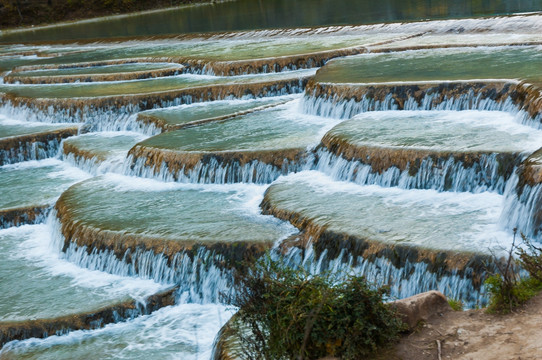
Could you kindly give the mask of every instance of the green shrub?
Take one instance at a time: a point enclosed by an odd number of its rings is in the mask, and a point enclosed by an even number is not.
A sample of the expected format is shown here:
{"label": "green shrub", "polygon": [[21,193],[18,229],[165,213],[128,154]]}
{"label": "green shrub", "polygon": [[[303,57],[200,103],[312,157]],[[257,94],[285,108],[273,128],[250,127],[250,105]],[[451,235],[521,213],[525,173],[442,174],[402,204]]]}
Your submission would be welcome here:
{"label": "green shrub", "polygon": [[[485,282],[490,296],[490,302],[487,311],[491,313],[509,313],[517,307],[523,304],[538,293],[542,288],[542,249],[535,246],[527,239],[525,235],[521,234],[523,241],[527,246],[526,249],[515,246],[516,229],[514,229],[514,241],[508,254],[508,258],[505,264],[497,264],[498,272],[487,278]],[[521,278],[517,271],[518,266],[525,270],[530,276]],[[519,262],[514,263],[513,256],[514,250],[519,256]]]}
{"label": "green shrub", "polygon": [[505,314],[510,312],[537,294],[542,288],[542,282],[539,280],[531,277],[518,280],[512,286],[508,286],[501,276],[498,274],[489,277],[486,281],[486,285],[491,295],[490,302],[487,311],[490,313],[500,313]]}
{"label": "green shrub", "polygon": [[237,294],[232,303],[240,308],[237,318],[237,329],[246,329],[238,332],[241,347],[246,359],[315,359],[329,355],[341,357],[343,359],[360,359],[375,351],[380,346],[385,345],[396,339],[403,326],[392,309],[383,302],[385,289],[372,289],[363,277],[351,276],[338,282],[332,274],[311,276],[302,269],[294,270],[267,258],[257,263],[254,270],[241,275],[238,282]]}
{"label": "green shrub", "polygon": [[448,303],[452,309],[452,310],[457,311],[462,311],[463,309],[463,304],[461,300],[459,300],[448,298]]}
{"label": "green shrub", "polygon": [[529,273],[530,277],[537,279],[542,282],[542,248],[536,246],[523,234],[521,234],[522,240],[526,245],[526,249],[522,248],[519,248],[517,253],[518,253],[520,260],[521,266]]}

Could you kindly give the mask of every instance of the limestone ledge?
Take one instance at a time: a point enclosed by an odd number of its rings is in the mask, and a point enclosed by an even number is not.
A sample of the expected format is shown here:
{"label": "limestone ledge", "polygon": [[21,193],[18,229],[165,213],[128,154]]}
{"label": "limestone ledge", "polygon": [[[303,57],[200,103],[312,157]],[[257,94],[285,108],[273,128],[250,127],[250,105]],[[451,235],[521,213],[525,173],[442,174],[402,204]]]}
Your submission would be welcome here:
{"label": "limestone ledge", "polygon": [[261,97],[282,95],[302,92],[309,78],[310,77],[301,77],[292,79],[246,83],[212,85],[208,86],[198,86],[168,91],[143,94],[105,96],[101,97],[73,98],[36,98],[17,96],[5,93],[0,93],[0,104],[16,108],[28,109],[31,113],[44,114],[54,114],[55,119],[59,118],[64,121],[83,122],[86,116],[94,114],[117,112],[127,112],[131,113],[190,102],[200,102],[218,100],[232,97],[239,98],[247,96],[252,97]]}
{"label": "limestone ledge", "polygon": [[164,132],[182,129],[183,128],[201,125],[210,122],[218,122],[253,113],[284,104],[292,100],[285,100],[277,103],[263,105],[261,106],[246,110],[234,112],[226,115],[202,119],[180,124],[170,124],[159,116],[143,113],[138,114],[136,121],[142,124],[146,127],[152,125]]}
{"label": "limestone ledge", "polygon": [[14,78],[18,78],[16,74],[25,71],[30,71],[50,69],[63,69],[138,63],[171,63],[183,65],[182,73],[208,73],[221,76],[230,76],[248,74],[258,74],[263,73],[278,72],[286,70],[311,68],[323,66],[328,61],[334,58],[360,54],[367,52],[367,48],[363,46],[355,46],[345,48],[300,54],[254,59],[223,61],[225,60],[216,60],[177,56],[165,57],[143,57],[126,59],[56,65],[42,65],[21,66],[13,69]]}
{"label": "limestone ledge", "polygon": [[508,195],[513,198],[513,207],[526,208],[519,220],[519,224],[514,223],[512,226],[518,226],[523,233],[530,237],[540,238],[542,227],[542,194],[540,190],[542,187],[542,149],[539,149],[525,160],[518,168],[517,172],[518,176],[518,182],[514,192]]}
{"label": "limestone ledge", "polygon": [[[77,135],[80,126],[71,126],[71,127],[47,131],[31,134],[0,138],[0,166],[6,164],[26,160],[38,160],[43,158],[52,151],[55,151],[62,139],[72,136]],[[41,156],[39,150],[43,150],[45,155]],[[38,150],[32,145],[37,144]]]}
{"label": "limestone ledge", "polygon": [[361,257],[368,261],[373,261],[378,258],[386,258],[397,268],[403,268],[406,262],[415,263],[422,262],[428,264],[428,271],[440,275],[453,275],[464,276],[468,273],[475,288],[480,288],[486,276],[488,267],[491,268],[492,259],[490,255],[470,252],[461,252],[426,248],[409,245],[383,242],[351,234],[333,231],[319,224],[314,220],[299,213],[278,208],[274,205],[268,189],[260,206],[264,215],[272,215],[282,220],[288,221],[302,232],[298,238],[281,243],[281,250],[285,252],[292,247],[306,248],[309,242],[312,244],[317,258],[325,251],[329,259],[334,259],[340,256],[342,251],[346,251],[352,258]]}
{"label": "limestone ledge", "polygon": [[[373,171],[380,174],[392,167],[396,167],[402,171],[408,170],[410,176],[415,176],[423,160],[431,158],[434,167],[441,166],[451,158],[456,163],[461,163],[464,168],[470,168],[483,162],[483,158],[487,158],[494,154],[493,152],[469,152],[421,149],[389,146],[356,145],[350,143],[339,135],[328,133],[323,138],[321,142],[320,148],[323,147],[335,155],[340,156],[350,161],[358,161],[370,165]],[[507,179],[511,176],[515,167],[521,163],[522,157],[521,153],[505,153],[496,153],[498,165],[498,175]]]}
{"label": "limestone ledge", "polygon": [[8,342],[15,340],[23,340],[31,338],[45,338],[49,336],[66,333],[71,331],[80,330],[87,330],[100,328],[110,323],[114,323],[141,315],[148,314],[163,307],[175,304],[175,295],[177,288],[173,288],[153,295],[149,297],[145,300],[145,304],[140,304],[135,300],[129,300],[101,308],[94,311],[64,316],[48,319],[42,319],[22,321],[0,322],[0,348]]}
{"label": "limestone ledge", "polygon": [[301,162],[306,156],[306,149],[302,148],[281,149],[273,150],[235,151],[221,151],[211,152],[170,150],[166,149],[149,147],[139,144],[129,151],[128,156],[132,155],[132,167],[137,162],[143,161],[143,166],[153,169],[154,174],[158,174],[164,170],[171,174],[176,181],[180,170],[186,175],[198,165],[205,165],[214,161],[224,167],[235,164],[241,167],[255,161],[272,166],[278,171],[289,164],[296,164]]}
{"label": "limestone ledge", "polygon": [[[466,108],[477,109],[477,102],[483,100],[492,100],[501,105],[509,99],[518,109],[524,111],[536,122],[542,122],[542,90],[536,86],[525,82],[518,82],[513,80],[463,81],[450,81],[421,83],[377,83],[365,84],[361,83],[345,84],[321,83],[317,81],[318,73],[315,78],[308,82],[305,92],[316,98],[324,98],[334,102],[354,100],[359,103],[365,99],[383,102],[390,96],[398,110],[404,110],[406,104],[415,101],[418,106],[434,109],[444,102],[451,100],[457,100],[468,95],[469,99],[466,104]],[[430,95],[432,96],[429,104],[423,104],[423,99]]]}
{"label": "limestone ledge", "polygon": [[171,76],[175,75],[182,72],[182,67],[168,67],[168,68],[145,71],[123,72],[107,74],[92,74],[72,75],[40,76],[25,76],[19,72],[13,72],[3,78],[6,83],[37,84],[52,84],[63,83],[86,82],[96,82],[119,81],[135,80]]}
{"label": "limestone ledge", "polygon": [[74,243],[78,247],[86,247],[88,254],[95,250],[98,252],[107,251],[113,252],[116,258],[123,262],[125,255],[130,256],[139,250],[145,252],[151,251],[156,255],[160,254],[166,257],[170,266],[177,254],[186,254],[192,258],[198,254],[199,249],[203,248],[214,254],[215,266],[230,269],[240,267],[245,263],[253,261],[267,250],[272,247],[273,242],[251,241],[234,241],[222,242],[217,234],[217,241],[179,240],[146,235],[112,231],[94,227],[72,217],[70,208],[66,202],[62,195],[54,206],[61,225],[61,233],[64,238],[63,252]]}
{"label": "limestone ledge", "polygon": [[38,206],[33,206],[14,208],[4,209],[0,209],[0,229],[3,229],[14,226],[18,226],[28,224],[35,224],[44,221],[51,207],[50,205],[42,205]]}
{"label": "limestone ledge", "polygon": [[70,142],[64,142],[62,146],[63,146],[62,153],[67,156],[71,154],[75,159],[93,160],[94,161],[102,162],[106,160],[105,156],[98,154],[93,153],[92,151],[84,150],[78,147]]}
{"label": "limestone ledge", "polygon": [[[375,45],[367,46],[368,50],[372,53],[379,53],[400,52],[407,51],[424,50],[448,48],[460,48],[486,46],[496,47],[511,46],[533,46],[542,45],[542,41],[523,41],[519,42],[515,41],[509,42],[504,41],[500,43],[492,43],[488,44],[478,43],[472,43],[428,44],[416,45],[398,46],[394,46],[394,42],[391,42],[390,46],[385,46]],[[400,43],[400,40],[396,41]]]}
{"label": "limestone ledge", "polygon": [[542,183],[542,149],[539,149],[528,157],[521,165],[518,171],[520,181],[518,186],[521,187],[528,185],[532,187]]}

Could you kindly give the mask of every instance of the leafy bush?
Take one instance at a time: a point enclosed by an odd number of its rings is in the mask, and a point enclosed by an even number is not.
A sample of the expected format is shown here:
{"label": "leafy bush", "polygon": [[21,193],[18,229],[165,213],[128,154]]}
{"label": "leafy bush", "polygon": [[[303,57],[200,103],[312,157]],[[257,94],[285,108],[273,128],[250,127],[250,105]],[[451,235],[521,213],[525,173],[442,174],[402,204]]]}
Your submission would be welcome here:
{"label": "leafy bush", "polygon": [[486,284],[491,295],[490,303],[488,308],[488,312],[493,313],[500,313],[505,314],[510,312],[527,301],[539,292],[542,288],[542,284],[539,280],[532,278],[526,278],[518,280],[510,286],[503,279],[499,273],[490,277],[486,280]]}
{"label": "leafy bush", "polygon": [[331,274],[312,276],[302,269],[294,270],[268,258],[257,263],[254,270],[241,275],[238,282],[237,294],[232,303],[241,309],[236,319],[238,332],[238,336],[244,356],[248,359],[315,359],[329,355],[338,356],[344,359],[357,359],[365,357],[381,346],[387,344],[396,339],[404,326],[391,308],[383,303],[384,289],[372,289],[363,277],[351,276],[341,281]]}
{"label": "leafy bush", "polygon": [[[490,294],[490,302],[487,311],[494,313],[509,313],[517,307],[523,304],[538,293],[542,288],[542,249],[535,246],[527,239],[525,235],[521,234],[523,241],[527,246],[527,249],[517,247],[515,243],[516,229],[514,229],[514,240],[510,250],[505,265],[497,263],[498,272],[487,278],[485,282]],[[519,266],[528,272],[529,277],[520,277],[517,269]],[[515,251],[519,256],[519,262],[514,265],[513,256]]]}
{"label": "leafy bush", "polygon": [[530,241],[527,238],[524,234],[521,234],[523,241],[526,245],[527,249],[519,248],[518,253],[522,267],[529,273],[530,277],[542,282],[542,248],[536,246]]}
{"label": "leafy bush", "polygon": [[452,310],[457,311],[462,311],[463,309],[463,304],[461,300],[459,300],[448,298],[448,303],[452,309]]}

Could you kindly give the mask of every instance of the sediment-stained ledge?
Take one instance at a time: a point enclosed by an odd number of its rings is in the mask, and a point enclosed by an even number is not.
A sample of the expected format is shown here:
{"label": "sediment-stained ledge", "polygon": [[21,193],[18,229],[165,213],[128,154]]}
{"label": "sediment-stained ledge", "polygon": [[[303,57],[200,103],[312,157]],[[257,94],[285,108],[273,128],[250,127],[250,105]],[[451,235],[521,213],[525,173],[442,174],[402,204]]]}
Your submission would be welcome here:
{"label": "sediment-stained ledge", "polygon": [[462,252],[427,249],[419,247],[397,244],[388,244],[345,233],[338,233],[316,224],[312,220],[294,212],[290,212],[273,208],[267,199],[264,199],[261,205],[264,214],[271,215],[291,223],[301,231],[300,236],[294,241],[284,242],[281,246],[282,251],[287,252],[289,248],[294,247],[305,248],[310,241],[318,257],[325,251],[328,259],[335,259],[344,251],[349,254],[352,258],[361,257],[368,261],[372,261],[377,258],[387,258],[397,268],[402,268],[406,262],[415,263],[422,262],[428,264],[428,270],[441,276],[453,274],[463,276],[467,273],[472,272],[472,279],[474,287],[479,289],[485,279],[487,270],[486,266],[491,267],[492,260],[490,256],[468,252]]}
{"label": "sediment-stained ledge", "polygon": [[271,108],[286,103],[291,100],[284,100],[255,107],[250,109],[235,111],[228,114],[212,117],[199,119],[181,124],[171,124],[161,117],[152,114],[142,113],[138,114],[136,121],[141,123],[145,126],[154,126],[164,132],[177,130],[188,127],[200,125],[210,122],[214,122],[226,120],[245,115]]}
{"label": "sediment-stained ledge", "polygon": [[82,122],[85,117],[96,114],[116,112],[129,113],[192,102],[200,102],[224,99],[230,97],[236,98],[247,97],[263,97],[290,94],[302,92],[307,82],[310,77],[305,76],[281,80],[240,83],[190,87],[171,91],[129,95],[81,98],[34,98],[15,96],[8,94],[0,94],[0,103],[8,106],[26,108],[35,113],[48,115],[54,113],[51,117],[57,122]]}
{"label": "sediment-stained ledge", "polygon": [[53,156],[57,151],[62,139],[72,136],[77,135],[80,126],[71,126],[63,128],[31,134],[8,137],[0,139],[0,165],[29,160],[38,160]]}
{"label": "sediment-stained ledge", "polygon": [[89,312],[64,316],[50,319],[42,319],[12,322],[0,322],[0,348],[8,342],[15,340],[23,340],[31,338],[45,338],[49,336],[64,334],[71,331],[80,330],[87,330],[99,328],[111,323],[114,323],[141,315],[149,314],[163,307],[175,304],[175,295],[178,288],[174,288],[153,295],[147,298],[142,304],[135,300],[131,300],[111,305]]}
{"label": "sediment-stained ledge", "polygon": [[503,219],[506,226],[511,229],[516,229],[522,234],[535,241],[539,241],[542,230],[542,148],[529,156],[517,169],[518,182],[514,189],[506,194],[505,208],[503,212]]}
{"label": "sediment-stained ledge", "polygon": [[[141,167],[152,169],[153,174],[168,173],[175,180],[179,180],[179,175],[190,177],[194,169],[210,166],[228,169],[232,174],[224,174],[224,178],[233,180],[242,181],[243,175],[235,173],[235,169],[240,169],[248,165],[257,163],[271,166],[275,172],[284,174],[293,169],[307,157],[306,149],[300,148],[270,150],[240,151],[222,151],[212,152],[190,151],[171,150],[149,147],[139,144],[130,149],[128,156],[132,155],[132,168],[139,172]],[[213,179],[205,179],[191,179],[195,181],[201,180],[205,182],[209,181],[213,182]],[[204,175],[199,171],[194,176]],[[253,168],[248,171],[255,171]],[[254,178],[259,177],[255,174]]]}
{"label": "sediment-stained ledge", "polygon": [[62,225],[62,234],[65,239],[63,251],[73,244],[79,247],[86,247],[88,252],[97,251],[97,252],[112,251],[118,259],[124,261],[126,253],[135,253],[139,250],[145,252],[150,251],[157,255],[162,255],[167,258],[169,264],[173,264],[176,256],[185,254],[192,258],[196,257],[200,250],[204,249],[217,256],[214,265],[229,269],[235,268],[245,262],[253,261],[271,247],[273,243],[253,242],[207,242],[203,243],[196,240],[179,241],[164,239],[142,235],[128,234],[110,231],[83,225],[71,221],[63,212],[62,204],[57,203],[55,207]]}
{"label": "sediment-stained ledge", "polygon": [[247,74],[252,74],[274,72],[278,72],[286,70],[304,69],[309,68],[320,67],[333,58],[361,54],[367,52],[367,48],[363,46],[356,46],[347,48],[317,52],[295,55],[284,56],[259,59],[224,61],[217,61],[195,60],[190,59],[182,60],[180,58],[178,62],[184,65],[193,72],[208,72],[216,75],[229,76]]}
{"label": "sediment-stained ledge", "polygon": [[93,74],[71,75],[39,76],[25,76],[24,73],[18,72],[12,72],[3,78],[6,83],[37,84],[52,84],[63,83],[86,82],[97,82],[118,81],[122,81],[153,78],[177,75],[183,71],[181,66],[167,68],[144,71],[123,72],[107,74]]}
{"label": "sediment-stained ledge", "polygon": [[[542,45],[542,41],[522,41],[518,42],[516,41],[506,42],[504,41],[500,43],[495,43],[483,44],[482,42],[478,43],[451,43],[429,44],[417,45],[395,46],[392,41],[391,45],[387,43],[380,45],[381,44],[367,46],[368,51],[372,53],[382,53],[397,52],[421,50],[441,49],[458,48],[467,48],[471,47],[474,48],[486,45],[487,46],[495,47],[512,46],[535,46]],[[401,39],[396,42],[401,42]]]}
{"label": "sediment-stained ledge", "polygon": [[[455,110],[476,109],[488,109],[487,100],[494,102],[499,108],[507,110],[508,101],[518,110],[525,111],[537,128],[542,121],[542,94],[541,89],[534,85],[513,80],[461,81],[452,81],[417,83],[377,83],[365,84],[361,83],[343,84],[322,83],[312,80],[307,83],[306,93],[315,100],[320,99],[326,100],[334,104],[351,101],[359,103],[364,101],[368,102],[363,110],[391,110],[420,109],[425,110],[450,108]],[[348,112],[344,117],[348,118],[356,114]],[[313,112],[320,113],[324,110],[315,108]]]}
{"label": "sediment-stained ledge", "polygon": [[239,328],[238,330],[239,320],[238,322],[239,314],[235,313],[221,328],[215,338],[213,346],[213,352],[211,360],[238,360],[243,358],[240,348],[238,334]]}
{"label": "sediment-stained ledge", "polygon": [[100,162],[106,159],[103,154],[97,153],[84,149],[79,148],[76,144],[69,142],[64,142],[62,146],[62,151],[65,156],[71,155],[75,158],[81,158],[88,161],[93,160]]}
{"label": "sediment-stained ledge", "polygon": [[277,72],[288,70],[305,69],[323,66],[328,61],[334,58],[360,54],[368,52],[366,46],[355,46],[345,48],[321,51],[301,54],[262,58],[224,61],[224,60],[201,59],[192,57],[173,56],[169,57],[145,57],[104,61],[79,63],[58,65],[47,65],[41,66],[37,65],[27,66],[22,66],[14,68],[12,77],[8,78],[6,82],[12,82],[12,78],[17,79],[19,78],[16,74],[20,72],[48,69],[63,69],[79,67],[85,67],[128,64],[133,63],[171,63],[183,65],[182,73],[205,73],[223,76],[230,76],[248,74],[255,74]]}
{"label": "sediment-stained ledge", "polygon": [[[185,190],[165,184],[167,190],[150,191],[146,186],[140,190],[115,190],[115,184],[128,187],[132,178],[110,175],[89,180],[75,185],[63,193],[55,205],[56,215],[60,223],[60,232],[63,236],[62,252],[73,245],[77,248],[85,247],[89,254],[95,251],[112,253],[118,260],[130,263],[134,254],[149,253],[166,258],[169,266],[177,266],[177,258],[182,255],[194,260],[203,251],[210,255],[205,266],[215,266],[227,269],[233,269],[252,261],[272,246],[277,237],[281,237],[281,232],[273,226],[248,219],[236,214],[233,209],[226,214],[224,208],[233,206],[228,199],[232,191],[224,193],[212,193],[191,189]],[[114,203],[116,208],[109,213],[102,209],[106,200]],[[213,219],[221,215],[220,221],[216,221],[214,230],[205,230],[205,226]],[[239,221],[245,232],[238,230],[233,223]],[[184,221],[175,221],[170,224],[170,216],[176,216]],[[152,216],[146,215],[146,211],[152,211]],[[153,180],[141,180],[143,184]],[[145,206],[136,204],[141,201]],[[221,194],[217,200],[217,194]]]}
{"label": "sediment-stained ledge", "polygon": [[[440,165],[451,159],[455,162],[462,164],[464,168],[470,168],[485,162],[482,158],[488,158],[495,154],[494,152],[469,152],[429,150],[424,149],[392,147],[386,148],[377,145],[373,146],[369,145],[364,146],[352,144],[338,136],[328,133],[323,138],[320,147],[325,148],[332,153],[351,161],[360,161],[371,166],[374,172],[381,173],[392,167],[396,167],[401,171],[409,170],[409,175],[414,176],[418,172],[420,164],[423,160],[431,159],[434,167]],[[521,163],[522,157],[520,153],[510,153],[505,152],[496,154],[496,158],[499,165],[497,169],[497,175],[508,179],[512,174],[515,167]]]}
{"label": "sediment-stained ledge", "polygon": [[[480,288],[493,261],[490,253],[476,250],[470,242],[460,246],[449,237],[450,233],[436,232],[435,226],[442,226],[439,219],[432,219],[433,214],[423,201],[418,205],[409,195],[406,199],[399,193],[412,190],[392,190],[391,194],[386,190],[377,188],[366,190],[358,195],[356,191],[361,191],[354,184],[349,191],[333,190],[331,183],[323,182],[316,187],[302,185],[296,186],[294,182],[287,181],[276,183],[269,187],[260,206],[264,215],[271,215],[289,222],[301,231],[301,235],[294,239],[284,241],[281,246],[284,252],[293,247],[304,249],[310,244],[314,250],[316,260],[325,252],[327,259],[339,258],[345,251],[351,260],[360,257],[366,261],[372,262],[379,258],[388,259],[395,268],[404,268],[405,264],[426,263],[428,271],[440,276],[451,275],[471,278],[475,289]],[[408,213],[412,213],[413,222],[420,216],[428,221],[427,228],[409,229]],[[470,201],[492,202],[487,206],[498,206],[502,200],[496,195],[487,195],[482,199],[476,200],[473,193]],[[448,195],[439,195],[432,202],[443,204],[439,208],[439,213],[446,213]],[[463,216],[472,219],[485,216],[485,210],[478,213],[469,208]],[[368,217],[373,216],[378,217],[382,213],[387,213],[387,221],[374,222]],[[453,212],[454,216],[459,216],[457,206],[452,206],[449,211]],[[320,176],[315,173],[312,181],[319,181]],[[434,196],[433,193],[419,193],[420,196]],[[345,204],[345,209],[335,209],[340,204]],[[357,218],[359,223],[354,225],[351,220]],[[347,207],[344,199],[352,199]],[[371,206],[361,212],[359,208]],[[430,229],[433,233],[425,233]],[[445,227],[451,226],[446,222]]]}
{"label": "sediment-stained ledge", "polygon": [[523,162],[518,170],[519,180],[519,186],[529,185],[530,186],[535,186],[542,183],[542,148],[530,155],[524,162]]}
{"label": "sediment-stained ledge", "polygon": [[31,206],[18,208],[4,209],[0,209],[0,229],[28,224],[35,224],[44,221],[52,205],[41,205],[39,206]]}

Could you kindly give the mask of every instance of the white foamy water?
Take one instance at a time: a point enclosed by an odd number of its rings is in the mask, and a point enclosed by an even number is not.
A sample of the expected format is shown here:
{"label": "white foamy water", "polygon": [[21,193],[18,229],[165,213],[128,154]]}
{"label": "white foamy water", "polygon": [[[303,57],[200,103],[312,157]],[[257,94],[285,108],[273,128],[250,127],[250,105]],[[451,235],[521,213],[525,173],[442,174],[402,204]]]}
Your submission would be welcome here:
{"label": "white foamy water", "polygon": [[58,249],[53,246],[52,236],[53,232],[48,224],[28,225],[0,230],[0,249],[2,256],[0,267],[0,319],[4,321],[17,320],[45,319],[97,310],[105,306],[132,299],[144,304],[145,298],[167,288],[166,284],[159,284],[153,281],[112,275],[102,272],[82,269],[63,259]]}
{"label": "white foamy water", "polygon": [[166,288],[173,284],[160,284],[150,280],[114,275],[105,272],[81,268],[70,262],[64,259],[61,253],[57,247],[57,243],[53,240],[54,232],[50,220],[45,224],[35,225],[9,229],[3,231],[22,231],[29,230],[27,238],[19,244],[16,257],[22,260],[30,262],[42,267],[53,276],[66,276],[70,278],[74,286],[79,286],[91,289],[99,289],[105,291],[110,294],[116,296],[126,295],[141,300],[146,297]]}
{"label": "white foamy water", "polygon": [[468,110],[460,111],[444,110],[440,111],[412,110],[401,111],[382,111],[362,113],[347,121],[333,132],[341,135],[343,130],[346,137],[354,143],[361,143],[370,145],[442,150],[460,151],[496,151],[533,152],[542,147],[542,131],[522,123],[522,116],[501,111]]}
{"label": "white foamy water", "polygon": [[132,131],[106,131],[102,132],[95,132],[71,137],[63,141],[63,147],[70,146],[76,153],[65,151],[64,147],[61,151],[61,158],[68,163],[73,165],[93,175],[98,175],[110,172],[123,172],[123,168],[126,156],[131,147],[137,143],[146,139],[148,136]]}
{"label": "white foamy water", "polygon": [[149,315],[145,315],[125,322],[108,325],[101,329],[89,331],[75,331],[63,336],[54,336],[44,339],[31,339],[23,341],[15,341],[8,344],[0,351],[0,357],[5,360],[18,358],[31,359],[71,359],[78,358],[151,359],[203,360],[211,357],[214,338],[223,324],[233,315],[234,311],[222,305],[212,304],[203,305],[195,304],[182,304],[161,309]]}
{"label": "white foamy water", "polygon": [[53,130],[57,128],[61,128],[67,126],[73,126],[73,123],[59,123],[49,124],[37,121],[26,121],[23,119],[16,119],[12,117],[8,114],[4,114],[0,113],[0,126],[16,126],[28,128],[27,132],[30,131],[34,128],[44,129],[40,131]]}
{"label": "white foamy water", "polygon": [[504,196],[488,192],[475,194],[467,192],[439,192],[435,190],[405,190],[397,187],[389,188],[373,185],[364,186],[349,182],[337,181],[317,171],[305,171],[279,178],[270,189],[272,203],[280,209],[292,211],[312,220],[317,224],[335,233],[347,233],[359,237],[392,244],[413,245],[431,249],[484,253],[495,251],[499,254],[508,249],[512,242],[512,234],[505,230],[499,221],[503,206]]}
{"label": "white foamy water", "polygon": [[259,206],[266,190],[268,186],[264,185],[249,183],[209,184],[166,182],[153,179],[122,175],[114,173],[107,173],[101,177],[102,182],[95,185],[115,191],[122,192],[164,192],[178,190],[193,190],[200,191],[204,193],[229,193],[228,199],[230,204],[232,204],[232,210],[239,211],[242,216],[253,220],[259,223],[269,223],[279,227],[286,237],[296,232],[295,228],[287,223],[268,215],[262,215]]}

